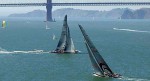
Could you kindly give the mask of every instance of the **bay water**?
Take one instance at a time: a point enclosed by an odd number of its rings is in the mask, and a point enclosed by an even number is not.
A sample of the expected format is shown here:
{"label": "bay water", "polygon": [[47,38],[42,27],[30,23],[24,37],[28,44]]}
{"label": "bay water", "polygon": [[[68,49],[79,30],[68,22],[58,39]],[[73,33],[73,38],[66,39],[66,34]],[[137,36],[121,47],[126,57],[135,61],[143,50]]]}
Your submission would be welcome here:
{"label": "bay water", "polygon": [[[90,21],[91,20],[84,21],[72,20],[68,20],[68,24],[70,28],[71,36],[74,42],[76,49],[81,51],[81,54],[53,54],[48,52],[55,49],[59,40],[61,32],[63,21],[61,20],[54,22],[49,22],[47,26],[51,29],[46,29],[45,22],[38,20],[30,21],[32,20],[6,20],[6,28],[0,28],[0,81],[150,81],[150,51],[150,20],[110,20],[106,20]],[[124,77],[121,79],[105,78],[101,78],[93,76],[92,74],[94,71],[84,43],[83,37],[79,29],[78,24],[82,25],[86,31],[90,38],[101,54],[104,59],[113,71],[113,72],[121,74]],[[54,41],[52,38],[53,34],[57,37]]]}

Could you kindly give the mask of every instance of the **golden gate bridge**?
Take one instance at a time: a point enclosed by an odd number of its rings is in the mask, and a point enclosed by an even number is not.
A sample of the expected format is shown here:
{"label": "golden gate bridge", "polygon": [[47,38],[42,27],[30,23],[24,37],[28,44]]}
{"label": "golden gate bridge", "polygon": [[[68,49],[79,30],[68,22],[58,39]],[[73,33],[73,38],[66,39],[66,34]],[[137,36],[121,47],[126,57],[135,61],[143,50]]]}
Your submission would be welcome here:
{"label": "golden gate bridge", "polygon": [[127,6],[133,6],[137,5],[135,6],[142,5],[150,5],[150,2],[81,2],[77,3],[73,2],[65,3],[57,3],[59,2],[55,3],[52,3],[52,0],[47,0],[47,2],[43,3],[13,3],[7,4],[3,3],[5,4],[0,4],[0,7],[19,7],[34,6],[46,6],[47,14],[47,19],[45,20],[49,21],[53,21],[52,16],[52,7],[55,6],[124,6],[122,5]]}

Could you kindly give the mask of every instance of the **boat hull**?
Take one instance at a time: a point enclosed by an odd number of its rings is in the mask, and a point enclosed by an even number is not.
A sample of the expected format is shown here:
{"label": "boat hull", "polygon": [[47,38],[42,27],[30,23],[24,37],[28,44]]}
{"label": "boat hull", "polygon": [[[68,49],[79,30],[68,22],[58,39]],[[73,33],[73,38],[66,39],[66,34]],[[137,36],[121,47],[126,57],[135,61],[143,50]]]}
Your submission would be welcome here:
{"label": "boat hull", "polygon": [[74,51],[76,52],[71,52],[59,51],[52,51],[49,53],[53,53],[62,54],[76,54],[81,52],[77,50]]}
{"label": "boat hull", "polygon": [[94,72],[93,75],[97,77],[101,77],[110,78],[121,78],[123,77],[119,74],[114,74],[110,76],[106,75],[102,75]]}

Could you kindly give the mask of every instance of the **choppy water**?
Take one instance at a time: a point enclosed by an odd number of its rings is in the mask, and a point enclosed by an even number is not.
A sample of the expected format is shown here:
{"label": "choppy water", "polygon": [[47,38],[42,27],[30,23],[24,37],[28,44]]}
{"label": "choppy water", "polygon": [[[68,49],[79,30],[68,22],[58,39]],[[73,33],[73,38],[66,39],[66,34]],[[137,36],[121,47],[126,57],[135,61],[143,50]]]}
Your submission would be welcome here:
{"label": "choppy water", "polygon": [[[68,23],[70,27],[71,35],[74,41],[76,49],[82,50],[82,54],[66,54],[60,55],[47,53],[51,50],[55,49],[61,32],[62,25],[62,21],[52,22],[54,23],[48,23],[48,27],[52,28],[46,31],[45,27],[45,23],[42,21],[28,21],[22,20],[24,21],[8,20],[6,29],[0,28],[0,81],[150,81],[150,68],[149,70],[150,64],[150,35],[150,20],[111,20],[89,21],[69,21]],[[87,32],[95,45],[99,50],[101,54],[112,70],[117,73],[123,75],[124,79],[100,78],[96,77],[92,75],[93,71],[85,46],[83,42],[83,37],[78,27],[78,24],[81,24]],[[52,40],[52,35],[55,34],[58,39],[56,40]],[[43,51],[36,51],[33,49],[41,50]]]}

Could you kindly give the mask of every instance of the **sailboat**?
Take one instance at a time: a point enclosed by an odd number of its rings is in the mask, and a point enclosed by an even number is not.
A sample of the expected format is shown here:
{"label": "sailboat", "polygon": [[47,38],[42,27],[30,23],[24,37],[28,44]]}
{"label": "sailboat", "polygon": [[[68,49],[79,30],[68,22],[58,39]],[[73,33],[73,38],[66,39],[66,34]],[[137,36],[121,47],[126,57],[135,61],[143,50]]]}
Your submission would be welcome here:
{"label": "sailboat", "polygon": [[3,20],[2,23],[2,28],[5,28],[6,26],[6,21]]}
{"label": "sailboat", "polygon": [[48,27],[48,25],[47,20],[46,22],[46,30],[51,28]]}
{"label": "sailboat", "polygon": [[74,44],[72,39],[70,35],[70,32],[69,27],[67,23],[67,14],[64,18],[63,26],[62,29],[61,36],[59,40],[58,44],[55,50],[51,52],[54,53],[77,53],[78,51],[79,50],[75,50]]}
{"label": "sailboat", "polygon": [[119,74],[114,73],[107,64],[102,57],[94,45],[90,39],[81,25],[79,25],[79,27],[84,37],[85,43],[86,46],[88,51],[91,62],[95,71],[93,74],[94,75],[100,77],[106,77],[119,78],[122,76]]}
{"label": "sailboat", "polygon": [[55,34],[53,34],[52,37],[53,40],[57,39],[56,38]]}

